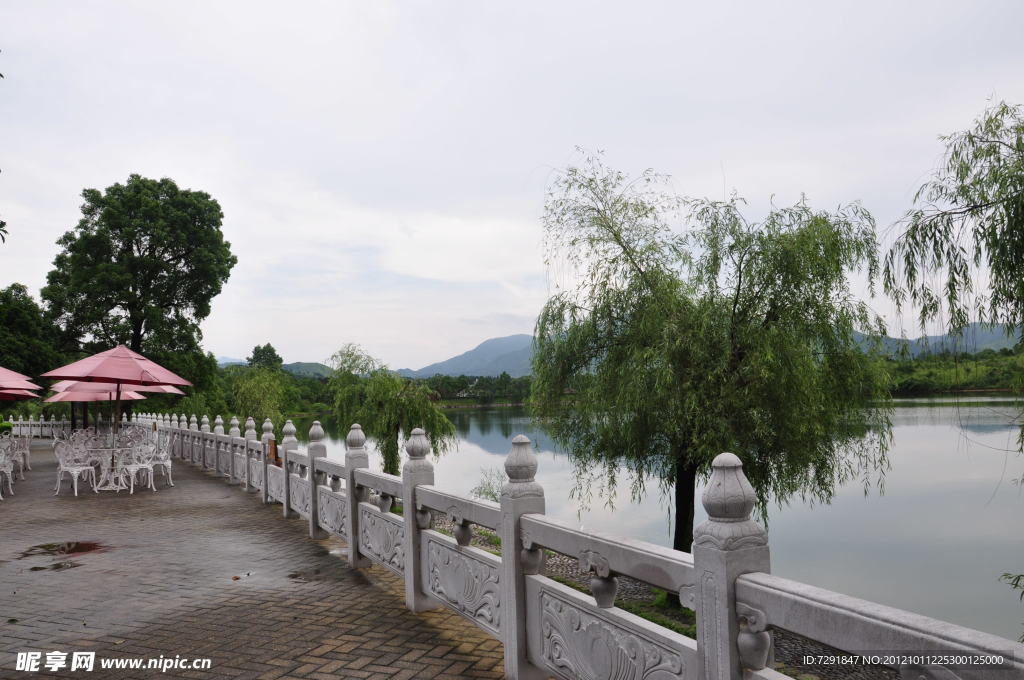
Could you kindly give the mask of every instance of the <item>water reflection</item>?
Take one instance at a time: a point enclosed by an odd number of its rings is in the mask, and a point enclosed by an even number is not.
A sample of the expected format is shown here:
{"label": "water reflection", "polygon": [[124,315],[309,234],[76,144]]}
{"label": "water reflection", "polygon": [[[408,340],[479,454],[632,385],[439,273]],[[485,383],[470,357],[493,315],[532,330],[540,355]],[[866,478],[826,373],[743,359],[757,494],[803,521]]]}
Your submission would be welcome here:
{"label": "water reflection", "polygon": [[[997,581],[1000,573],[1024,571],[1024,536],[1019,525],[1024,503],[1021,487],[1012,481],[1024,476],[1024,459],[1016,451],[1020,405],[1002,398],[952,402],[948,399],[901,403],[893,414],[892,470],[886,475],[884,495],[855,481],[839,489],[831,505],[812,505],[798,500],[769,512],[773,573],[1016,639],[1021,632],[1024,608],[1009,587]],[[571,496],[575,484],[571,462],[520,408],[451,411],[459,438],[458,448],[436,461],[436,484],[452,492],[465,494],[480,481],[481,470],[500,467],[515,434],[527,434],[541,457],[537,477],[545,490],[548,513],[562,520],[670,546],[672,526],[668,503],[652,484],[645,499],[633,503],[624,488],[610,500],[595,497],[587,507]],[[325,417],[329,457],[342,457],[346,428]],[[304,441],[311,419],[295,423]],[[379,455],[370,464],[380,470]],[[697,522],[706,519],[698,507]]]}

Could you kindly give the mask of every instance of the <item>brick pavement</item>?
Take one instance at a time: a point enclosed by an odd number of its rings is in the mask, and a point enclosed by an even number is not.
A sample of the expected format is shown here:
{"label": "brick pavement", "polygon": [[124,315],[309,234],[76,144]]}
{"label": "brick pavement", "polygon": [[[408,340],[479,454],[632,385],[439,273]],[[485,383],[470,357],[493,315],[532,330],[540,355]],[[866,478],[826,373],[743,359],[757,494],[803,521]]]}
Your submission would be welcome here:
{"label": "brick pavement", "polygon": [[[48,445],[36,446],[26,480],[16,483],[14,497],[4,495],[0,512],[0,678],[60,677],[85,678],[257,678],[266,680],[356,678],[502,678],[502,644],[446,609],[415,615],[405,609],[401,582],[382,568],[351,570],[339,554],[342,543],[334,539],[310,541],[306,520],[283,520],[280,505],[262,505],[255,493],[248,493],[175,460],[175,487],[140,491],[135,494],[82,491],[75,499],[66,481],[60,496],[52,496],[56,465]],[[210,671],[104,670],[36,674],[15,672],[15,651],[95,651],[98,657],[211,657]],[[103,550],[67,556],[21,555],[35,545],[75,541],[98,542]],[[53,564],[68,562],[72,568],[52,569]]]}

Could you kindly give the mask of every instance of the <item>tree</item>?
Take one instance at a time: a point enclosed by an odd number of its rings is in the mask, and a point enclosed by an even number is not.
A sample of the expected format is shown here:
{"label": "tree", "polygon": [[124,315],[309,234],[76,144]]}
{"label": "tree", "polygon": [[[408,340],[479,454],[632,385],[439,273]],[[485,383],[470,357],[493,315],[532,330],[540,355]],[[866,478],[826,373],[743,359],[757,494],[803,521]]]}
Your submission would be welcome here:
{"label": "tree", "polygon": [[[984,111],[970,129],[941,137],[947,146],[943,162],[915,194],[914,206],[898,225],[904,229],[885,257],[883,277],[885,288],[900,306],[909,301],[919,310],[921,326],[947,312],[950,329],[960,331],[971,321],[972,313],[984,322],[1008,324],[1008,330],[1019,329],[1024,321],[1024,191],[1024,109],[1003,102]],[[988,287],[978,286],[980,266],[988,270]]]}
{"label": "tree", "polygon": [[435,402],[435,393],[424,384],[405,379],[392,372],[381,362],[368,355],[356,345],[347,344],[332,356],[330,363],[335,370],[331,383],[337,415],[340,422],[345,424],[360,423],[367,435],[375,440],[383,458],[385,473],[399,475],[400,453],[400,437],[403,432],[407,434],[416,426],[425,429],[436,454],[444,453],[456,443],[455,428]]}
{"label": "tree", "polygon": [[281,372],[265,368],[255,368],[246,371],[235,383],[234,400],[234,407],[239,417],[243,419],[250,416],[254,417],[258,423],[267,418],[274,422],[278,422],[283,418],[282,411],[283,388]]}
{"label": "tree", "polygon": [[[877,271],[876,243],[871,215],[855,204],[830,213],[813,210],[803,202],[789,208],[773,208],[762,222],[749,222],[741,213],[742,201],[683,201],[658,189],[664,179],[648,170],[635,180],[607,168],[593,155],[579,167],[570,167],[555,180],[546,202],[544,216],[546,263],[568,267],[577,281],[556,290],[536,321],[531,407],[557,441],[569,451],[576,469],[577,493],[587,496],[597,479],[608,493],[617,487],[620,465],[627,469],[633,497],[641,496],[649,479],[675,494],[675,549],[689,551],[692,542],[695,484],[719,452],[732,450],[742,457],[746,474],[760,494],[762,516],[770,496],[781,502],[795,494],[827,502],[838,482],[884,468],[890,430],[886,375],[881,361],[861,350],[855,330],[878,339],[885,328],[863,303],[851,300],[846,271],[863,267],[872,281]],[[677,235],[669,221],[686,208],[690,230]]]}
{"label": "tree", "polygon": [[181,344],[181,335],[193,339],[196,346],[201,335],[199,323],[209,315],[211,299],[219,293],[236,261],[221,231],[223,215],[218,202],[202,191],[182,190],[170,179],[153,180],[132,174],[125,184],[114,184],[102,192],[92,189],[83,190],[82,218],[75,229],[67,232],[57,242],[61,247],[42,293],[55,317],[71,337],[105,346],[125,344],[135,351],[148,351]]}
{"label": "tree", "polygon": [[258,345],[254,347],[251,356],[247,357],[247,362],[250,367],[257,367],[273,369],[280,369],[283,364],[282,359],[271,344],[268,343],[262,346]]}
{"label": "tree", "polygon": [[58,349],[58,330],[42,309],[29,294],[27,288],[21,284],[13,284],[4,289],[0,289],[0,366],[31,376],[40,374],[61,365],[64,358]]}

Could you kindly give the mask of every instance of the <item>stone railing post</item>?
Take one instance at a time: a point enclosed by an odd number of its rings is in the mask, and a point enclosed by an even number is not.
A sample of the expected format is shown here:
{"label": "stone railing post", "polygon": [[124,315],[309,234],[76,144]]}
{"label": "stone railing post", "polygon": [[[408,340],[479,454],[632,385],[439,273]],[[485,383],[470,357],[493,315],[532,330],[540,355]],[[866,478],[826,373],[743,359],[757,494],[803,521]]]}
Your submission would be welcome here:
{"label": "stone railing post", "polygon": [[256,431],[254,419],[250,415],[245,422],[245,426],[244,439],[246,443],[243,449],[244,468],[243,472],[244,490],[249,491],[255,488],[251,483],[251,459],[248,442],[251,441],[257,441],[259,438]]}
{"label": "stone railing post", "polygon": [[[281,459],[281,468],[283,472],[284,481],[283,486],[282,515],[285,519],[293,516],[290,507],[290,500],[291,492],[289,455],[290,451],[288,447],[282,443],[278,448],[278,454]],[[265,482],[264,487],[268,486]],[[270,440],[267,440],[268,445]]]}
{"label": "stone railing post", "polygon": [[403,544],[406,606],[412,611],[417,612],[438,608],[440,604],[436,599],[429,595],[423,585],[423,576],[421,566],[420,534],[423,529],[429,528],[431,516],[429,510],[418,511],[416,505],[416,486],[421,485],[434,485],[434,466],[426,457],[430,451],[430,444],[423,428],[414,428],[405,444],[408,457],[402,468],[404,533]]}
{"label": "stone railing post", "polygon": [[255,421],[251,416],[246,418],[245,425],[244,438],[248,441],[254,441],[258,439],[258,436],[255,427]]}
{"label": "stone railing post", "polygon": [[326,446],[323,442],[324,434],[320,421],[314,421],[309,431],[309,441],[307,452],[309,458],[308,477],[310,489],[309,531],[310,537],[316,539],[323,538],[326,534],[320,528],[318,522],[318,514],[319,488],[321,475],[316,471],[317,458],[326,458]]}
{"label": "stone railing post", "polygon": [[736,607],[735,583],[737,576],[752,572],[770,572],[769,548],[766,530],[750,517],[757,499],[754,490],[743,473],[741,460],[733,453],[720,453],[712,463],[712,474],[701,498],[709,518],[694,530],[693,549],[695,587],[691,598],[682,593],[681,601],[691,600],[697,615],[697,638],[698,678],[702,680],[741,680],[745,669],[757,670],[765,667],[771,650],[771,638],[764,625],[764,614],[745,606]]}
{"label": "stone railing post", "polygon": [[239,425],[239,421],[237,416],[232,416],[230,420],[230,426],[228,432],[229,436],[234,438],[241,437],[241,431]]}
{"label": "stone railing post", "polygon": [[192,431],[198,431],[198,423],[196,415],[192,414],[189,419],[188,424],[188,429]]}
{"label": "stone railing post", "polygon": [[222,418],[220,415],[216,415],[214,422],[214,426],[213,431],[215,434],[222,435],[224,434],[224,423]]}
{"label": "stone railing post", "polygon": [[367,498],[367,492],[357,485],[355,479],[355,470],[369,468],[368,453],[365,448],[366,437],[360,425],[353,424],[346,438],[345,469],[346,495],[348,506],[348,511],[345,518],[345,533],[348,543],[348,556],[351,567],[361,568],[371,566],[371,560],[367,557],[362,556],[359,551],[360,538],[359,527],[359,504]]}
{"label": "stone railing post", "polygon": [[547,678],[549,674],[542,671],[528,661],[527,652],[525,574],[537,574],[543,561],[543,552],[538,548],[524,551],[520,528],[520,517],[525,514],[543,514],[545,510],[544,490],[535,480],[538,461],[528,438],[518,434],[512,441],[512,448],[503,465],[509,481],[502,488],[500,499],[501,524],[499,533],[502,541],[501,553],[502,613],[501,630],[504,647],[504,669],[507,677],[522,680]]}
{"label": "stone railing post", "polygon": [[266,418],[262,426],[262,435],[260,438],[261,442],[265,443],[271,439],[276,439],[274,432],[274,427],[270,418]]}
{"label": "stone railing post", "polygon": [[282,429],[283,439],[282,437],[281,448],[291,451],[297,451],[299,447],[299,443],[295,435],[297,430],[292,421],[293,420],[286,420],[286,422]]}

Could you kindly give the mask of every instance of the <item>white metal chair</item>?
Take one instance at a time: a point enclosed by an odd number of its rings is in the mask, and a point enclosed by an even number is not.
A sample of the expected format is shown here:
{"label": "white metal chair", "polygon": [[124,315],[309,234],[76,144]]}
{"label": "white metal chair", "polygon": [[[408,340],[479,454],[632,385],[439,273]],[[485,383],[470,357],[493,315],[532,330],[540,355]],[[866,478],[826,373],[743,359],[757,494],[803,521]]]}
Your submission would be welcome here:
{"label": "white metal chair", "polygon": [[169,486],[174,487],[171,471],[172,467],[171,457],[172,441],[171,436],[165,433],[160,434],[151,460],[151,464],[154,469],[159,467],[162,473],[167,480]]}
{"label": "white metal chair", "polygon": [[58,462],[57,481],[54,495],[58,495],[64,474],[70,475],[73,483],[74,494],[77,498],[78,492],[78,481],[80,477],[89,481],[96,493],[97,484],[95,468],[92,463],[92,457],[85,449],[77,447],[66,442],[55,442],[54,447],[54,453]]}
{"label": "white metal chair", "polygon": [[[14,447],[13,443],[9,437],[0,438],[0,490],[2,490],[2,475],[6,475],[8,490],[11,495],[14,495],[13,489],[14,451]],[[2,495],[0,495],[0,500],[2,500]]]}
{"label": "white metal chair", "polygon": [[148,481],[148,485],[155,493],[154,476],[154,468],[155,446],[151,444],[140,444],[125,450],[125,457],[121,467],[125,476],[129,479],[130,493],[134,494],[134,485],[136,476],[140,473],[144,473],[145,477]]}

